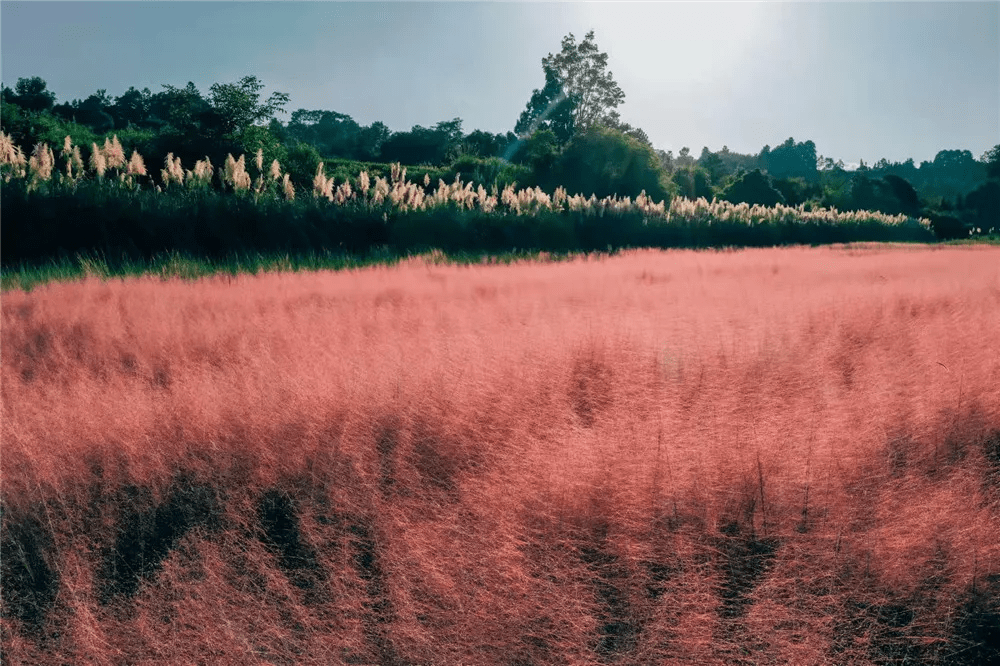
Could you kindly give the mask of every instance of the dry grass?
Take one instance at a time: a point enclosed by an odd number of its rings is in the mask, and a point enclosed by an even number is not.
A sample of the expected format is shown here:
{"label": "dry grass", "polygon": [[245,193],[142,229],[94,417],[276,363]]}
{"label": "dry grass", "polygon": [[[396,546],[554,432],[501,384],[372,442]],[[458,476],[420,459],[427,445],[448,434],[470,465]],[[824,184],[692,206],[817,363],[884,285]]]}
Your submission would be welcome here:
{"label": "dry grass", "polygon": [[634,252],[601,260],[460,267],[424,262],[347,272],[226,277],[190,282],[154,278],[52,285],[4,294],[2,306],[3,651],[8,663],[431,664],[797,664],[986,663],[999,654],[984,643],[1000,632],[1000,251],[986,247],[851,247],[726,252]]}

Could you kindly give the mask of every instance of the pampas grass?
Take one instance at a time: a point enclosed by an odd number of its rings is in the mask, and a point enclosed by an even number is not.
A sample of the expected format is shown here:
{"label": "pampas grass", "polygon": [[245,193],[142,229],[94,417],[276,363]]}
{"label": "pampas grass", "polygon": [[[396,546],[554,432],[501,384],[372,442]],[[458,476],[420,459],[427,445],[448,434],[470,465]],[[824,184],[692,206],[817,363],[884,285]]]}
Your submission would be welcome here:
{"label": "pampas grass", "polygon": [[96,143],[93,143],[92,145],[89,163],[91,170],[96,174],[98,178],[103,178],[108,167],[107,164],[107,159],[104,152],[98,147]]}
{"label": "pampas grass", "polygon": [[174,158],[173,153],[169,153],[165,159],[165,167],[161,171],[161,177],[164,187],[169,187],[171,182],[175,182],[179,185],[183,185],[185,177],[185,170],[183,169],[180,157]]}
{"label": "pampas grass", "polygon": [[0,131],[0,174],[2,174],[5,182],[9,182],[11,178],[24,178],[27,170],[27,160],[21,148],[15,145],[10,136]]}
{"label": "pampas grass", "polygon": [[122,169],[126,164],[126,160],[124,150],[115,134],[111,140],[106,138],[102,149],[105,160],[106,168],[113,169]]}
{"label": "pampas grass", "polygon": [[41,183],[50,181],[52,174],[55,162],[54,154],[47,144],[41,143],[36,144],[28,163],[30,179],[29,190],[37,189]]}
{"label": "pampas grass", "polygon": [[138,152],[134,150],[129,160],[126,171],[126,175],[131,177],[134,176],[143,176],[147,175],[145,164],[143,158]]}

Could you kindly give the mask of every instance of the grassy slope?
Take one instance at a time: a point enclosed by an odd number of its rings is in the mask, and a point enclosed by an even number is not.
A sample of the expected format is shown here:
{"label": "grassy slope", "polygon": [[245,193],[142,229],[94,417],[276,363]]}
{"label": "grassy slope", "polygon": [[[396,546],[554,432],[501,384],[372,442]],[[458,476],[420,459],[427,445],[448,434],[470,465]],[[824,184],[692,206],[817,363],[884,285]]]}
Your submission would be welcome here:
{"label": "grassy slope", "polygon": [[983,644],[1000,630],[1000,493],[1000,253],[989,247],[857,246],[728,252],[645,252],[506,266],[448,266],[420,261],[362,270],[162,281],[158,278],[54,284],[5,292],[2,305],[3,527],[3,650],[10,663],[381,663],[385,664],[782,663],[979,663],[999,657]]}

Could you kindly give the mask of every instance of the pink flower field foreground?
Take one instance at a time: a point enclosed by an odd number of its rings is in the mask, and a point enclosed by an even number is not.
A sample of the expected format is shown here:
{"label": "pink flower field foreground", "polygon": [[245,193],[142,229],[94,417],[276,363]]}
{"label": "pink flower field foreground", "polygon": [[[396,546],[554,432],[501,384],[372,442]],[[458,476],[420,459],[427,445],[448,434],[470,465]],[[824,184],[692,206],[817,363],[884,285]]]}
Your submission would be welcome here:
{"label": "pink flower field foreground", "polygon": [[2,647],[5,663],[92,664],[965,664],[996,663],[1000,613],[1000,253],[996,248],[875,245],[712,252],[642,251],[556,263],[454,266],[427,259],[348,272],[284,273],[184,281],[155,278],[53,284],[4,294],[2,305]]}

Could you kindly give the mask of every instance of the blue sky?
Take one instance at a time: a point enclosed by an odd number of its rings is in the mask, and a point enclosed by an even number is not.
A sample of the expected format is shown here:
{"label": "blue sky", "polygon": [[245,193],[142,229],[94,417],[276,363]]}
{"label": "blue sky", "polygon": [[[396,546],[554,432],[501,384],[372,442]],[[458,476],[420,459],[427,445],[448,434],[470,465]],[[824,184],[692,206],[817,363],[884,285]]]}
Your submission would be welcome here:
{"label": "blue sky", "polygon": [[704,147],[754,153],[792,137],[815,142],[819,153],[851,163],[881,159],[928,161],[941,149],[970,149],[977,158],[1000,140],[1000,3],[918,2],[853,3],[841,2],[433,2],[4,2],[0,2],[0,77],[12,87],[18,77],[42,76],[61,101],[85,97],[101,87],[115,97],[132,85],[158,91],[163,84],[195,83],[204,94],[213,82],[230,82],[253,73],[271,90],[290,93],[288,108],[329,109],[348,114],[364,125],[380,119],[395,131],[461,116],[464,130],[510,131],[534,88],[544,85],[541,58],[559,50],[562,37],[571,32],[580,39],[591,29],[627,99],[619,109],[624,120],[647,131],[655,147],[676,152],[687,145],[696,156]]}

